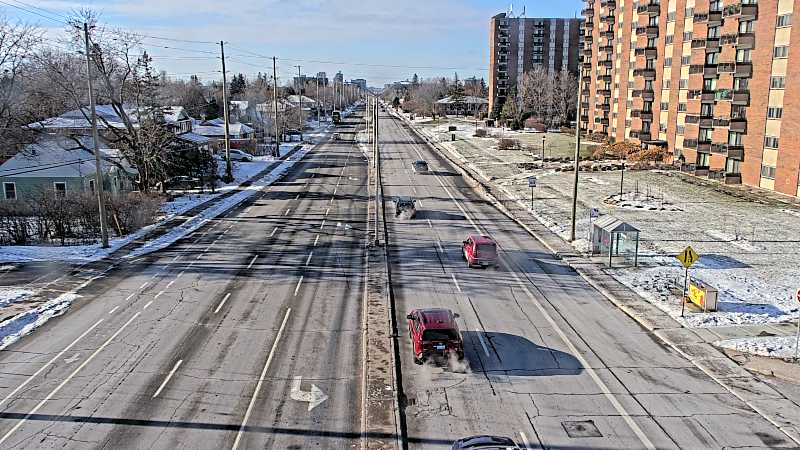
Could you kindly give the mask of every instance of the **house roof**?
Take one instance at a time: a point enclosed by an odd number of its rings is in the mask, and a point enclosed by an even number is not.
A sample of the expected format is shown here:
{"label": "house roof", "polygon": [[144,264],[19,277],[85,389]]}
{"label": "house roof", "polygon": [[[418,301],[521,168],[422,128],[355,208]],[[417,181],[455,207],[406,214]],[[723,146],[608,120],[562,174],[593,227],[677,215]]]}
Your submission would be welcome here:
{"label": "house roof", "polygon": [[165,121],[172,124],[182,120],[187,120],[191,119],[184,107],[180,106],[171,106],[164,109],[163,113]]}
{"label": "house roof", "polygon": [[[95,161],[93,153],[79,146],[76,142],[64,137],[48,136],[33,144],[29,144],[21,151],[0,166],[0,177],[25,178],[35,177],[44,178],[80,178],[95,174]],[[100,149],[105,158],[101,162],[102,170],[109,171],[116,166],[108,160],[115,158],[121,158],[116,150],[108,148],[103,144]],[[134,169],[130,169],[131,173],[135,173]]]}
{"label": "house roof", "polygon": [[194,144],[200,145],[204,145],[210,142],[209,138],[199,134],[192,132],[189,132],[178,135],[177,134],[177,138]]}
{"label": "house roof", "polygon": [[[193,133],[208,137],[219,137],[224,136],[225,132],[223,119],[213,119],[204,121],[195,120],[193,124]],[[229,123],[229,134],[232,136],[240,136],[246,134],[250,134],[254,132],[252,128],[245,124],[241,123]]]}
{"label": "house roof", "polygon": [[[299,104],[300,99],[300,95],[290,95],[287,99],[289,103],[295,105]],[[306,96],[302,96],[302,101],[304,105],[312,105],[317,104],[315,100],[311,98]]]}
{"label": "house roof", "polygon": [[[86,129],[91,127],[91,114],[89,106],[84,108],[69,111],[57,117],[47,119],[30,125],[31,128],[66,129]],[[122,120],[111,105],[97,105],[95,109],[98,118],[97,123],[98,129],[117,128],[126,128]],[[138,115],[136,109],[129,107],[124,107],[127,113],[134,126],[138,126]]]}
{"label": "house roof", "polygon": [[[488,100],[483,98],[472,96],[464,96],[461,104],[489,104]],[[436,102],[438,104],[451,104],[455,103],[455,102],[450,95]]]}

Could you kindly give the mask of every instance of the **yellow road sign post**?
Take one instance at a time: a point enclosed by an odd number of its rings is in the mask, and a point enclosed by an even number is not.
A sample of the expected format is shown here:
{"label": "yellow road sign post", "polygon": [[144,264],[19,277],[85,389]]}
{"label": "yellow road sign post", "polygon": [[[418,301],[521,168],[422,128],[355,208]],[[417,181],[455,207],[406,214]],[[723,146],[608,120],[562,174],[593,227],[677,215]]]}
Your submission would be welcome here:
{"label": "yellow road sign post", "polygon": [[678,259],[685,268],[685,279],[682,300],[681,317],[684,317],[687,294],[688,282],[688,271],[690,267],[700,259],[700,256],[691,246],[687,246],[683,251],[676,255],[676,259]]}

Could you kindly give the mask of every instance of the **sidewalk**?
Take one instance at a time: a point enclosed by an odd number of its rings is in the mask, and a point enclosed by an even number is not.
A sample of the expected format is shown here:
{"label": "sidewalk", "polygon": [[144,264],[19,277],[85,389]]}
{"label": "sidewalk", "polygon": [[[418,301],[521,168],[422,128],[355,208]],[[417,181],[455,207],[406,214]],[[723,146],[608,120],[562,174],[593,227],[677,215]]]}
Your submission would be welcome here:
{"label": "sidewalk", "polygon": [[420,130],[404,117],[400,117],[444,156],[460,168],[463,175],[478,190],[496,204],[503,212],[522,226],[554,254],[563,260],[610,301],[632,318],[698,367],[705,373],[772,423],[800,445],[800,424],[796,421],[800,414],[800,396],[794,395],[797,385],[786,384],[787,395],[779,390],[783,382],[767,382],[747,369],[776,376],[792,383],[800,383],[800,367],[777,360],[759,359],[744,356],[740,353],[727,353],[715,345],[721,338],[757,336],[765,331],[776,334],[789,332],[790,324],[705,328],[686,328],[668,313],[644,299],[616,278],[602,265],[585,258],[547,225],[547,219],[525,205],[508,189],[476,170],[452,146],[436,142],[434,136]]}

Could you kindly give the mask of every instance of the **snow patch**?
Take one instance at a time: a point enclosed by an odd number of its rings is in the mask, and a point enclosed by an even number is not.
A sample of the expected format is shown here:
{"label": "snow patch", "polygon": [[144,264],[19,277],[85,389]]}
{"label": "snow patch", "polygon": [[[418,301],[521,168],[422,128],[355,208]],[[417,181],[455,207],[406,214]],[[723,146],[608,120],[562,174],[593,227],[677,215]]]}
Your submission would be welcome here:
{"label": "snow patch", "polygon": [[0,308],[22,301],[33,294],[33,291],[22,289],[0,289]]}
{"label": "snow patch", "polygon": [[737,351],[762,356],[774,358],[794,358],[796,351],[796,345],[797,341],[795,336],[775,336],[771,337],[761,337],[743,338],[720,341],[716,342],[715,345]]}
{"label": "snow patch", "polygon": [[640,192],[626,192],[621,195],[617,194],[608,197],[603,201],[607,204],[621,208],[630,209],[652,211],[682,211],[682,209],[663,199],[659,198]]}
{"label": "snow patch", "polygon": [[27,335],[37,328],[41,326],[54,317],[62,315],[76,298],[80,297],[76,294],[72,293],[67,293],[45,303],[36,308],[16,316],[10,319],[0,323],[0,351]]}

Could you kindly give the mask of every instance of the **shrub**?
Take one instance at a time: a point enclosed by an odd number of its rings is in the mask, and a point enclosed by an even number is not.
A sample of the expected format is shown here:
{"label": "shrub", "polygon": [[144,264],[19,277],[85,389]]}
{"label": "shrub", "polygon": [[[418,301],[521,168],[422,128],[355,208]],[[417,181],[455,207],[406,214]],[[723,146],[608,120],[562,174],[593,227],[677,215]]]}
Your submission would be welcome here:
{"label": "shrub", "polygon": [[526,119],[524,123],[524,127],[527,129],[533,129],[537,131],[543,132],[547,129],[546,125],[542,123],[535,118],[530,118]]}
{"label": "shrub", "polygon": [[520,144],[518,140],[506,138],[500,138],[498,145],[499,150],[512,150],[521,149]]}
{"label": "shrub", "polygon": [[484,138],[487,137],[488,133],[486,129],[480,128],[478,129],[476,129],[474,133],[474,137]]}

